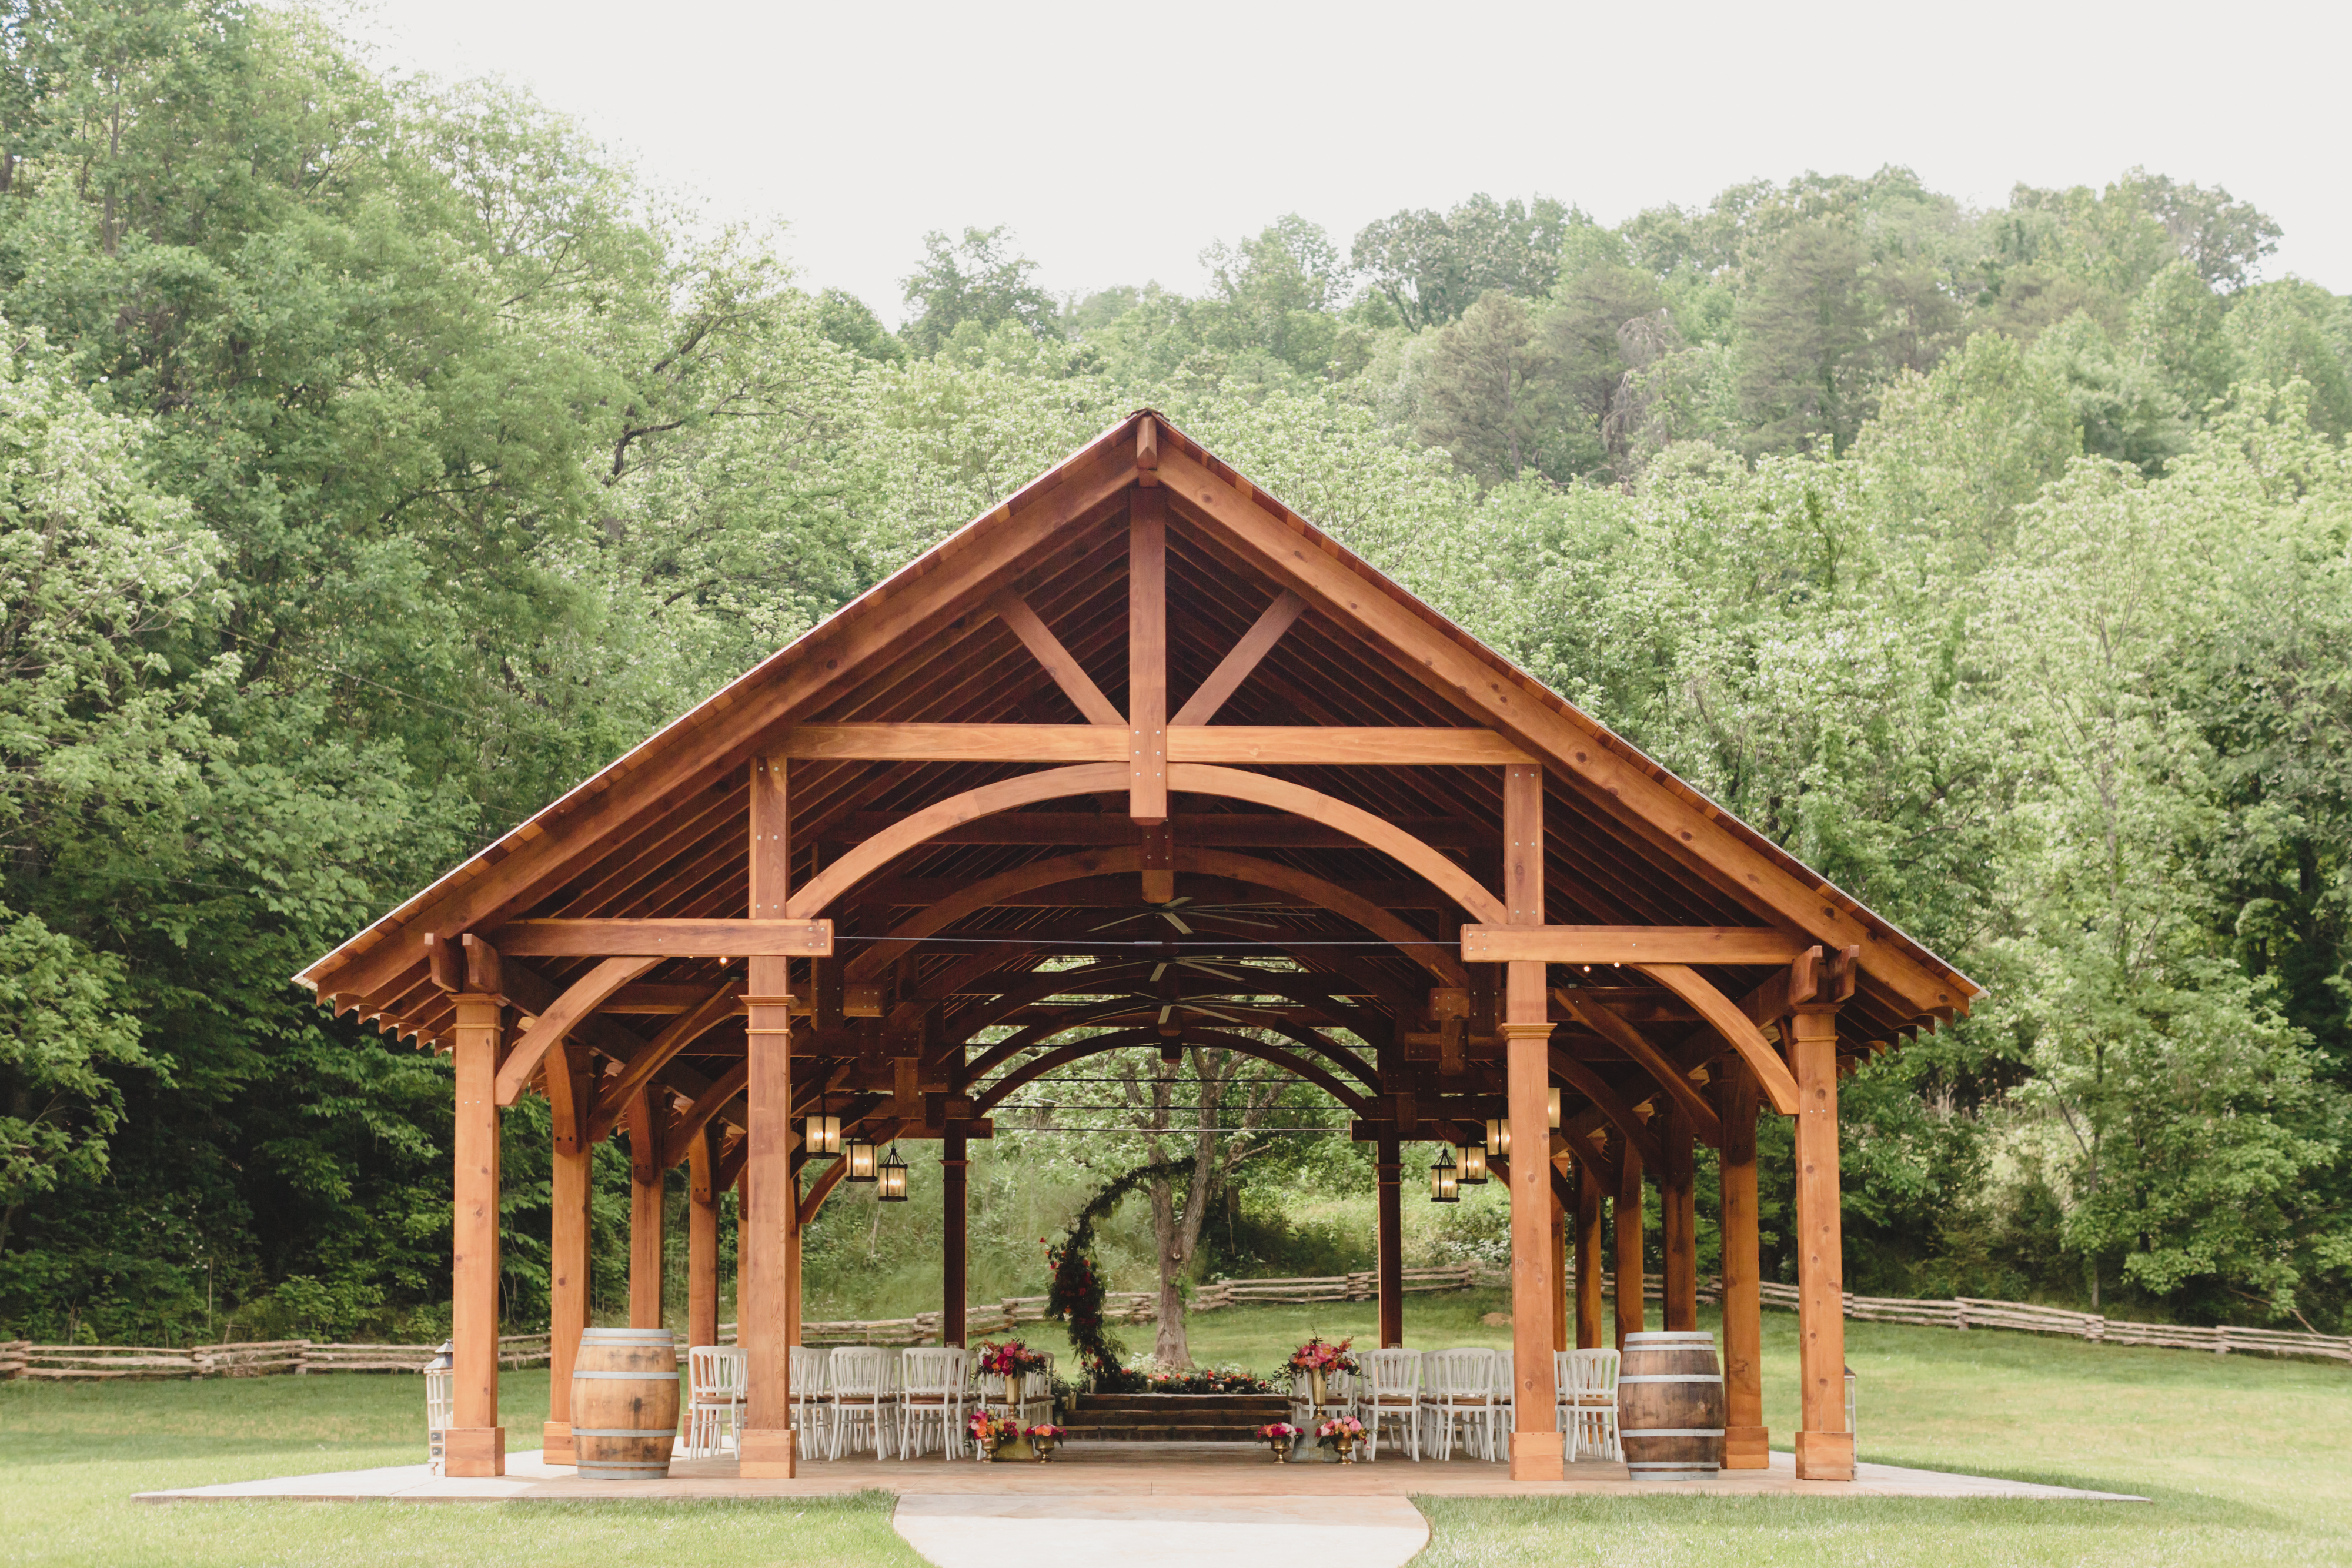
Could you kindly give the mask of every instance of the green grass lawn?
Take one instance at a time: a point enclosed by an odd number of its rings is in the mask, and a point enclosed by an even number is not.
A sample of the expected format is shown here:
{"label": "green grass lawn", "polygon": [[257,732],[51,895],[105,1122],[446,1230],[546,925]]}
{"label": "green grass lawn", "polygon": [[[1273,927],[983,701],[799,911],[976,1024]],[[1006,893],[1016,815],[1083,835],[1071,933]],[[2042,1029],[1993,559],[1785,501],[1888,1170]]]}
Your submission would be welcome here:
{"label": "green grass lawn", "polygon": [[[2141,1493],[2152,1505],[1759,1499],[1423,1500],[1435,1533],[1423,1564],[1687,1563],[2170,1564],[2352,1563],[2352,1371],[2340,1366],[2093,1345],[2023,1335],[1850,1324],[1850,1359],[1859,1377],[1864,1458]],[[845,1568],[918,1563],[889,1529],[886,1496],[790,1503],[412,1505],[252,1503],[154,1508],[128,1501],[132,1491],[421,1459],[421,1384],[411,1376],[341,1375],[186,1383],[0,1386],[0,1563],[373,1564],[579,1562],[626,1553],[648,1563],[803,1564]],[[1242,1309],[1194,1320],[1194,1355],[1267,1369],[1308,1333],[1370,1338],[1374,1318],[1369,1306]],[[1410,1300],[1407,1339],[1418,1346],[1507,1343],[1507,1329],[1477,1321],[1501,1305],[1499,1291]],[[1794,1318],[1765,1317],[1768,1417],[1781,1447],[1793,1424]],[[505,1378],[502,1415],[517,1449],[533,1447],[545,1406],[544,1372]],[[1149,1348],[1149,1325],[1128,1330],[1132,1349]],[[1024,1336],[1066,1353],[1057,1333]]]}

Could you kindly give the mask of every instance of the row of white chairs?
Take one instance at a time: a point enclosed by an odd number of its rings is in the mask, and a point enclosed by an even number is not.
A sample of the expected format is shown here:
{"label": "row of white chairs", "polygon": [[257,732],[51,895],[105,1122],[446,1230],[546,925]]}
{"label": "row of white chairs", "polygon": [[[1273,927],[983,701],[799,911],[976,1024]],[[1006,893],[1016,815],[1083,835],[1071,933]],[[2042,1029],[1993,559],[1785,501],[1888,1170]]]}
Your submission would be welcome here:
{"label": "row of white chairs", "polygon": [[[792,1347],[790,1375],[793,1427],[830,1459],[864,1448],[878,1458],[910,1458],[931,1448],[934,1432],[943,1457],[959,1458],[967,1450],[969,1415],[983,1403],[978,1378],[963,1348],[921,1347],[895,1351],[869,1345],[831,1348]],[[690,1458],[740,1450],[748,1379],[747,1353],[738,1346],[705,1346],[689,1349],[685,1454]],[[1025,1426],[1050,1421],[1052,1409],[1052,1357],[1044,1368],[1020,1376],[984,1403]]]}
{"label": "row of white chairs", "polygon": [[[1465,1454],[1486,1460],[1507,1459],[1516,1406],[1513,1352],[1465,1347],[1433,1352],[1391,1349],[1356,1353],[1360,1372],[1326,1380],[1327,1414],[1354,1415],[1366,1427],[1367,1458],[1376,1458],[1381,1436],[1388,1432],[1418,1462],[1426,1449],[1441,1460],[1452,1458],[1458,1438]],[[1561,1351],[1554,1354],[1555,1421],[1570,1461],[1587,1450],[1605,1458],[1620,1458],[1617,1400],[1619,1353],[1612,1349]],[[1311,1385],[1305,1374],[1293,1378],[1292,1421],[1304,1427],[1311,1415]]]}

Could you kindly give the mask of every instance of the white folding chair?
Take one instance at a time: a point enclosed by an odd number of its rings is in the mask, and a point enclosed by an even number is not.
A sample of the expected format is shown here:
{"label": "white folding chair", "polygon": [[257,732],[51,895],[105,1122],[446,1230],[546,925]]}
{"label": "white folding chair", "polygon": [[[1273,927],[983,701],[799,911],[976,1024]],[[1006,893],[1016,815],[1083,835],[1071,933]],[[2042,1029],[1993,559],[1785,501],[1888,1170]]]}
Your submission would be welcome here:
{"label": "white folding chair", "polygon": [[1054,1416],[1053,1357],[1048,1354],[1044,1366],[1023,1375],[1020,1381],[1018,1418],[1024,1427],[1050,1423]]}
{"label": "white folding chair", "polygon": [[1367,1428],[1367,1459],[1376,1459],[1380,1433],[1384,1425],[1393,1424],[1400,1432],[1409,1456],[1418,1463],[1421,1457],[1421,1352],[1402,1349],[1385,1349],[1360,1353],[1358,1356],[1362,1380],[1358,1397],[1358,1414]]}
{"label": "white folding chair", "polygon": [[1593,1449],[1601,1458],[1622,1459],[1619,1433],[1618,1383],[1620,1352],[1611,1348],[1556,1352],[1555,1360],[1559,1387],[1558,1406],[1567,1461],[1573,1462],[1581,1449]]}
{"label": "white folding chair", "polygon": [[1515,1350],[1507,1349],[1498,1351],[1493,1387],[1495,1412],[1491,1426],[1493,1446],[1500,1455],[1489,1454],[1507,1461],[1510,1458],[1516,1405]]}
{"label": "white folding chair", "polygon": [[877,1458],[889,1458],[895,1421],[896,1392],[892,1370],[895,1358],[877,1346],[844,1346],[832,1350],[829,1367],[832,1398],[828,1415],[829,1458],[838,1458],[855,1444],[862,1427]]}
{"label": "white folding chair", "polygon": [[802,1442],[814,1444],[811,1434],[828,1431],[828,1416],[832,1400],[830,1385],[830,1357],[826,1351],[803,1346],[790,1346],[790,1391],[793,1409],[792,1423],[794,1429],[803,1434]]}
{"label": "white folding chair", "polygon": [[960,1458],[966,1406],[965,1351],[959,1346],[910,1348],[902,1352],[898,1408],[900,1459],[911,1458],[924,1450],[928,1427],[938,1426],[943,1458]]}
{"label": "white folding chair", "polygon": [[446,1458],[446,1434],[452,1423],[454,1372],[445,1367],[427,1367],[425,1372],[428,1439],[428,1463],[431,1474],[443,1475]]}
{"label": "white folding chair", "polygon": [[1497,1357],[1490,1349],[1465,1347],[1425,1354],[1423,1363],[1429,1385],[1423,1408],[1432,1428],[1431,1437],[1441,1460],[1450,1458],[1457,1428],[1463,1433],[1465,1448],[1477,1458],[1491,1459],[1494,1456],[1495,1385]]}
{"label": "white folding chair", "polygon": [[748,1351],[736,1347],[709,1345],[689,1347],[686,1449],[687,1458],[717,1457],[730,1442],[738,1453],[747,1398]]}

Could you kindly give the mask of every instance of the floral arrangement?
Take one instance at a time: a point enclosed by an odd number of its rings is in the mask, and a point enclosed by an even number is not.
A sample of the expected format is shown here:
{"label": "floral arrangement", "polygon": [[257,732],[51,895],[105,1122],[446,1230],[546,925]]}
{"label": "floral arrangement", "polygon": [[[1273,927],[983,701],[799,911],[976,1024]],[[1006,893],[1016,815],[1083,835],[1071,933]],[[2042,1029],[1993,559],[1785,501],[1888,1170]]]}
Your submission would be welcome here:
{"label": "floral arrangement", "polygon": [[974,1354],[973,1364],[979,1373],[989,1375],[1014,1377],[1043,1369],[1047,1362],[1043,1354],[1031,1349],[1019,1340],[1011,1340],[1000,1345],[992,1342],[982,1342]]}
{"label": "floral arrangement", "polygon": [[1280,1391],[1266,1380],[1240,1368],[1233,1366],[1174,1368],[1148,1356],[1122,1368],[1122,1391],[1158,1394],[1262,1394]]}
{"label": "floral arrangement", "polygon": [[1315,1336],[1293,1352],[1286,1364],[1294,1371],[1301,1373],[1356,1373],[1359,1364],[1349,1353],[1353,1338],[1344,1339],[1334,1345]]}
{"label": "floral arrangement", "polygon": [[1286,1422],[1277,1422],[1260,1427],[1255,1435],[1262,1440],[1270,1442],[1295,1439],[1298,1435],[1298,1427]]}
{"label": "floral arrangement", "polygon": [[1041,1423],[1025,1427],[1025,1435],[1034,1440],[1059,1441],[1067,1436],[1066,1428],[1049,1423]]}
{"label": "floral arrangement", "polygon": [[1340,1416],[1327,1419],[1316,1429],[1318,1438],[1340,1439],[1349,1442],[1361,1436],[1365,1429],[1360,1420],[1351,1416]]}
{"label": "floral arrangement", "polygon": [[1014,1440],[1022,1435],[1022,1427],[1017,1421],[1010,1417],[998,1417],[984,1410],[975,1410],[968,1420],[968,1429],[976,1445],[984,1449],[992,1450]]}

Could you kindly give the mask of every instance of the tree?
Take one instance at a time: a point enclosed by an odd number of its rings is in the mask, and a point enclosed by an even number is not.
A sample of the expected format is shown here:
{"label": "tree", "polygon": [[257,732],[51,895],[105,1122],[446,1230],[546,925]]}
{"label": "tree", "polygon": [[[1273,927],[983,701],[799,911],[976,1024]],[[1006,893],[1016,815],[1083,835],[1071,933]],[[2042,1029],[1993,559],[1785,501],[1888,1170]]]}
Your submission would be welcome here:
{"label": "tree", "polygon": [[1526,205],[1515,198],[1501,204],[1482,192],[1442,215],[1433,210],[1402,211],[1369,225],[1354,238],[1351,264],[1393,306],[1408,328],[1418,329],[1455,320],[1486,293],[1496,289],[1523,299],[1538,298],[1549,290],[1559,272],[1565,231],[1581,219],[1557,201],[1540,196]]}
{"label": "tree", "polygon": [[1486,486],[1515,479],[1535,461],[1540,442],[1554,429],[1559,416],[1556,353],[1538,333],[1536,313],[1523,302],[1496,288],[1486,293],[1457,321],[1440,329],[1430,361],[1420,428],[1421,438],[1449,452],[1459,466]]}
{"label": "tree", "polygon": [[911,313],[900,335],[919,354],[935,353],[958,328],[971,322],[985,333],[1010,320],[1039,337],[1056,336],[1055,301],[1032,280],[1038,264],[1013,250],[1009,228],[1000,225],[986,229],[966,226],[959,241],[938,230],[924,235],[925,258],[903,281],[904,299]]}

